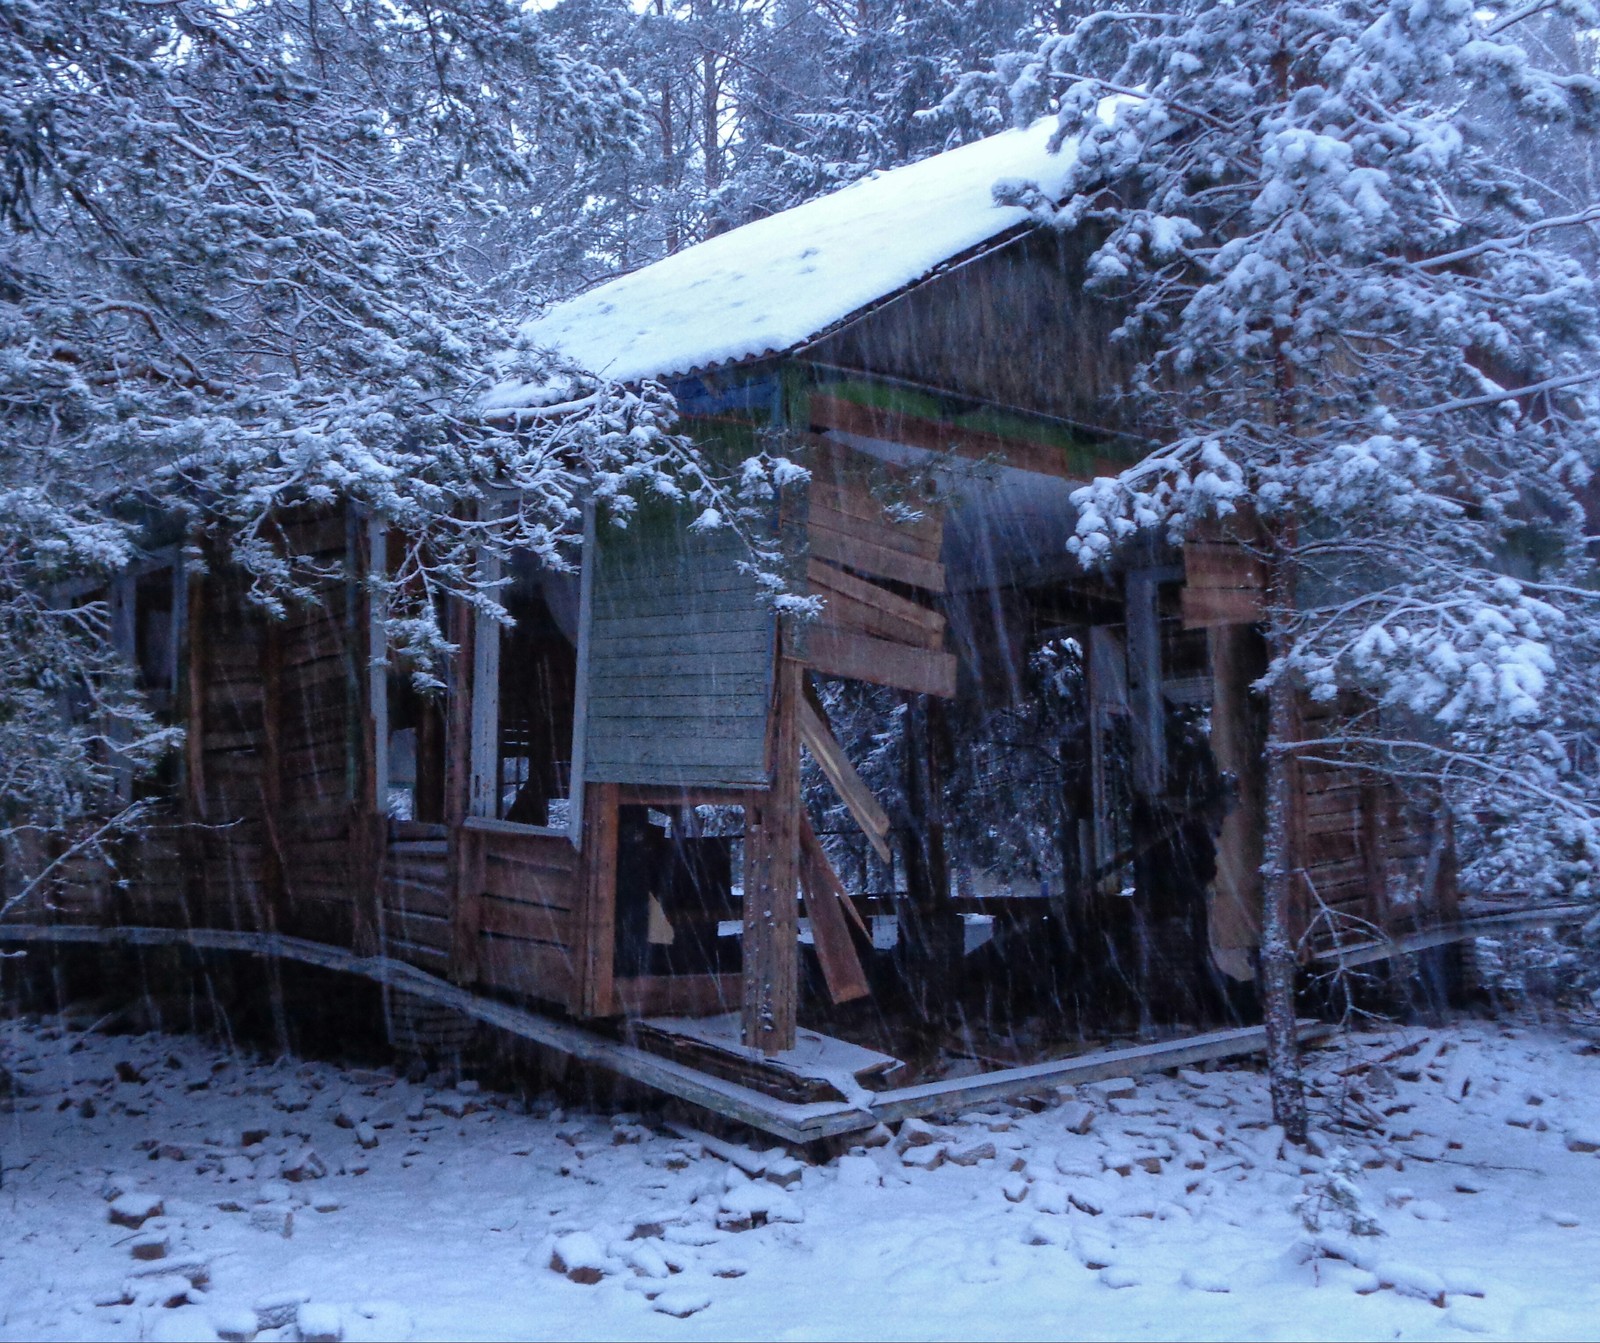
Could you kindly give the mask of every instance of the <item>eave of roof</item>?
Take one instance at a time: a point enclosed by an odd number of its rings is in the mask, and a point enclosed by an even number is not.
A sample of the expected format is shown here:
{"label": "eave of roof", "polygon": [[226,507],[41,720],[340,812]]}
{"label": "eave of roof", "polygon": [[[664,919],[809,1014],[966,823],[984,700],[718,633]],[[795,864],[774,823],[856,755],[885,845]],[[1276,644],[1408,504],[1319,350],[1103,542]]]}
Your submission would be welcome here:
{"label": "eave of roof", "polygon": [[[996,185],[1031,181],[1050,197],[1059,196],[1074,162],[1071,144],[1052,149],[1055,121],[1046,119],[861,181],[836,192],[707,240],[560,304],[520,328],[524,338],[602,376],[624,383],[690,374],[792,352],[806,346],[929,280],[1008,242],[1033,223],[1027,209],[994,203]],[[540,388],[508,381],[493,389],[484,402],[489,411],[538,403]]]}

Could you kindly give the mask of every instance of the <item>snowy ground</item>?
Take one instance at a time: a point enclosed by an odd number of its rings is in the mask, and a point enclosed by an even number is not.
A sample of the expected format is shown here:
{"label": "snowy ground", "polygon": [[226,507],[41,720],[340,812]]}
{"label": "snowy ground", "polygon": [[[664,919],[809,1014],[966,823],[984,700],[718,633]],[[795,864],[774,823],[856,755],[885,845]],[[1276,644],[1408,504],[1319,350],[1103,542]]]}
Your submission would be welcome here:
{"label": "snowy ground", "polygon": [[618,1116],[568,1112],[468,1090],[436,1092],[378,1073],[227,1058],[192,1038],[83,1035],[38,1020],[0,1024],[0,1054],[24,1090],[0,1108],[0,1338],[793,1338],[920,1337],[1325,1338],[1600,1337],[1600,1152],[1600,1074],[1600,1054],[1576,1025],[1463,1023],[1443,1031],[1397,1030],[1314,1056],[1328,1092],[1337,1072],[1410,1048],[1376,1070],[1355,1070],[1353,1115],[1386,1125],[1342,1139],[1359,1170],[1353,1183],[1385,1234],[1355,1238],[1332,1215],[1308,1233],[1294,1204],[1308,1190],[1326,1189],[1328,1159],[1281,1151],[1259,1074],[1237,1068],[1146,1078],[1135,1088],[1091,1088],[1041,1109],[998,1107],[803,1170],[774,1152],[754,1181],[692,1140]]}

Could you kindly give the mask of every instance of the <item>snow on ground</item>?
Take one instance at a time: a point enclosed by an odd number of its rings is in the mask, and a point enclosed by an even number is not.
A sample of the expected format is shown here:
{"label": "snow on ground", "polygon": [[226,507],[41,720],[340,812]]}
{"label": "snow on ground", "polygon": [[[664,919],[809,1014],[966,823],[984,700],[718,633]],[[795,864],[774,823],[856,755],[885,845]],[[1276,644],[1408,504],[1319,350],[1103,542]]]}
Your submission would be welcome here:
{"label": "snow on ground", "polygon": [[1328,1187],[1333,1138],[1322,1138],[1323,1157],[1282,1149],[1259,1074],[1243,1066],[1087,1087],[1038,1109],[1004,1106],[934,1124],[914,1122],[822,1167],[744,1156],[754,1180],[692,1139],[632,1116],[585,1113],[465,1089],[431,1090],[383,1073],[231,1057],[194,1038],[82,1034],[36,1019],[0,1025],[0,1056],[22,1086],[0,1109],[0,1338],[1024,1338],[1600,1337],[1600,1054],[1575,1026],[1478,1023],[1368,1035],[1313,1057],[1324,1093],[1351,1090],[1346,1115],[1383,1126],[1344,1136],[1356,1190],[1386,1234],[1357,1238],[1326,1214],[1310,1233],[1294,1205]]}

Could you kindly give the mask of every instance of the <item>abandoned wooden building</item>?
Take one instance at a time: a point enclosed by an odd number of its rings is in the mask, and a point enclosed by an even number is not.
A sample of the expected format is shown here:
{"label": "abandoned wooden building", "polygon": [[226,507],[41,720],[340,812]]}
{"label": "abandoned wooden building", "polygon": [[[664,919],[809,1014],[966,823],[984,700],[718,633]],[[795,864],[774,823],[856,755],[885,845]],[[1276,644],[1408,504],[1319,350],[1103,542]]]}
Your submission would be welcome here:
{"label": "abandoned wooden building", "polygon": [[[56,890],[48,921],[63,929],[179,929],[197,945],[245,947],[257,935],[310,960],[367,970],[475,1013],[715,1105],[684,1078],[738,1058],[716,1096],[759,1093],[762,1056],[793,1057],[809,1013],[877,992],[873,945],[896,935],[960,963],[968,926],[996,929],[993,952],[1022,966],[1046,936],[1074,943],[1082,972],[1126,953],[1149,979],[1225,986],[1250,979],[1259,905],[1263,717],[1249,686],[1264,667],[1261,572],[1246,547],[1221,534],[1174,548],[1131,544],[1115,571],[1084,574],[1068,556],[1074,487],[1137,462],[1150,446],[1120,410],[1111,314],[1082,293],[1086,245],[992,199],[999,179],[1060,182],[1046,127],[1008,133],[875,178],[712,239],[558,306],[529,326],[528,337],[623,383],[658,378],[676,395],[686,432],[724,461],[765,445],[810,469],[781,503],[796,584],[823,601],[814,621],[779,619],[744,570],[731,532],[693,531],[669,502],[647,504],[626,530],[591,521],[575,573],[511,564],[508,628],[453,610],[448,693],[425,697],[386,653],[363,576],[388,564],[391,537],[354,513],[290,522],[298,545],[344,570],[315,603],[269,620],[227,569],[187,575],[174,546],[115,585],[115,615],[146,690],[188,733],[165,778],[176,820],[127,854],[123,870]],[[1307,957],[1340,938],[1374,945],[1456,920],[1449,835],[1426,807],[1356,773],[1300,765],[1295,860]],[[951,859],[937,792],[952,763],[942,714],[1013,703],[1044,645],[1068,651],[1078,695],[1048,873],[982,873]],[[905,737],[897,805],[876,798],[829,707],[854,682],[879,687]],[[817,769],[846,824],[826,827],[806,804],[802,758]],[[904,1097],[874,1111],[854,1092],[834,1108],[863,1121],[915,1109]],[[826,1127],[788,1110],[771,1131],[811,1136]],[[488,413],[515,414],[524,392],[503,386]],[[893,1063],[860,1049],[851,1071]],[[1181,1040],[1160,1058],[1205,1057]]]}

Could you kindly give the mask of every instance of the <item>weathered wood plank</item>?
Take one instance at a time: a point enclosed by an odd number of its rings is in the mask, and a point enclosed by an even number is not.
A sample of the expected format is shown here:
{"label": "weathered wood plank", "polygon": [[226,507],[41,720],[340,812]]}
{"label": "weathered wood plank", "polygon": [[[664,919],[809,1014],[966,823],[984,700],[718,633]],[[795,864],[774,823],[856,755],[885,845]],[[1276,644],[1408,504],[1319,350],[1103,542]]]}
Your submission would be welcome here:
{"label": "weathered wood plank", "polygon": [[890,827],[889,819],[835,739],[831,730],[807,697],[802,695],[797,709],[800,740],[816,761],[883,862],[891,863],[891,854],[886,840]]}
{"label": "weathered wood plank", "polygon": [[1195,589],[1250,588],[1264,590],[1266,583],[1265,565],[1261,560],[1237,544],[1188,540],[1183,547],[1186,582]]}
{"label": "weathered wood plank", "polygon": [[939,537],[921,536],[900,529],[880,512],[876,518],[868,519],[832,509],[813,495],[807,517],[808,531],[822,530],[931,562],[938,562],[941,546]]}
{"label": "weathered wood plank", "polygon": [[901,582],[913,587],[941,593],[947,588],[944,566],[939,562],[910,555],[817,526],[807,528],[811,556],[844,566],[865,575]]}
{"label": "weathered wood plank", "polygon": [[[1061,1085],[1168,1070],[1197,1063],[1259,1052],[1265,1048],[1265,1027],[1255,1026],[1206,1034],[1182,1040],[1089,1053],[1080,1057],[881,1092],[873,1100],[871,1110],[882,1122],[895,1122],[945,1109],[988,1102],[1044,1090]],[[1334,1027],[1305,1019],[1297,1024],[1297,1037],[1304,1042],[1330,1033]]]}
{"label": "weathered wood plank", "polygon": [[[609,695],[590,707],[590,717],[597,719],[691,720],[699,725],[708,722],[709,712],[706,696],[699,694],[647,696]],[[758,680],[754,691],[746,688],[751,682],[734,682],[735,688],[729,693],[725,677],[723,692],[717,695],[718,704],[738,716],[758,712],[766,699],[765,686]]]}
{"label": "weathered wood plank", "polygon": [[[615,632],[597,620],[592,637],[592,653],[606,660],[608,674],[612,676],[634,674],[635,660],[670,656],[674,650],[682,649],[687,636],[681,627],[676,631],[665,629],[655,633],[641,635],[625,631]],[[759,646],[767,636],[766,631],[737,626],[729,629],[693,633],[693,650],[703,668],[707,658],[760,652]]]}
{"label": "weathered wood plank", "polygon": [[484,894],[526,905],[570,911],[579,906],[579,879],[576,872],[539,867],[510,860],[499,854],[486,854],[484,860]]}
{"label": "weathered wood plank", "polygon": [[830,428],[867,437],[982,460],[998,454],[1014,469],[1085,483],[1097,475],[1117,475],[1127,465],[1110,460],[1095,463],[1088,470],[1072,465],[1063,449],[1050,444],[1002,437],[938,421],[860,405],[815,391],[809,398],[809,421],[814,429]]}
{"label": "weathered wood plank", "polygon": [[794,1048],[798,997],[798,903],[799,817],[803,807],[799,789],[799,736],[796,722],[803,668],[791,658],[779,657],[771,722],[772,787],[747,812],[743,906],[742,1029],[744,1044],[771,1055]]}
{"label": "weathered wood plank", "polygon": [[619,978],[614,986],[618,1011],[632,1018],[659,1015],[708,1016],[731,1010],[739,1003],[742,980],[735,974],[705,974]]}
{"label": "weathered wood plank", "polygon": [[953,654],[913,648],[862,634],[815,627],[806,631],[805,654],[807,664],[818,672],[948,698],[955,694],[956,660]]}
{"label": "weathered wood plank", "polygon": [[713,662],[695,653],[680,651],[631,652],[629,656],[596,666],[590,682],[596,696],[621,688],[624,694],[631,689],[636,691],[641,680],[647,678],[671,682],[673,687],[691,693],[694,685],[692,678],[701,678],[710,694],[736,687],[751,677],[766,677],[771,665],[771,650],[747,649],[742,651],[718,654]]}
{"label": "weathered wood plank", "polygon": [[820,619],[821,625],[843,627],[934,651],[942,649],[946,623],[942,614],[916,604],[816,559],[808,567],[812,595],[823,598],[824,606]]}
{"label": "weathered wood plank", "polygon": [[748,647],[748,637],[753,633],[759,637],[770,627],[771,613],[752,599],[713,606],[686,607],[674,601],[671,610],[620,617],[609,611],[595,616],[592,637],[603,647],[637,642],[664,641],[676,645],[685,638],[685,626],[690,625],[697,644],[711,635],[739,634],[745,643],[732,643],[732,647]]}
{"label": "weathered wood plank", "polygon": [[581,879],[576,948],[578,976],[568,1003],[576,1012],[589,1017],[610,1016],[615,1010],[614,971],[617,859],[618,787],[613,783],[598,783],[587,793],[584,814]]}
{"label": "weathered wood plank", "polygon": [[486,895],[483,901],[480,928],[483,934],[511,937],[560,946],[570,953],[576,945],[577,933],[576,919],[571,911]]}
{"label": "weathered wood plank", "polygon": [[832,1002],[837,1005],[869,996],[871,990],[846,922],[845,908],[853,908],[812,827],[808,815],[800,818],[801,859],[799,873],[815,949]]}
{"label": "weathered wood plank", "polygon": [[1198,588],[1186,585],[1181,592],[1181,618],[1185,630],[1239,624],[1253,624],[1263,619],[1265,614],[1262,592],[1247,588]]}
{"label": "weathered wood plank", "polygon": [[490,987],[523,994],[552,1003],[565,1004],[572,1001],[577,988],[578,972],[575,955],[567,949],[536,942],[485,935],[479,938],[477,954],[480,981]]}

